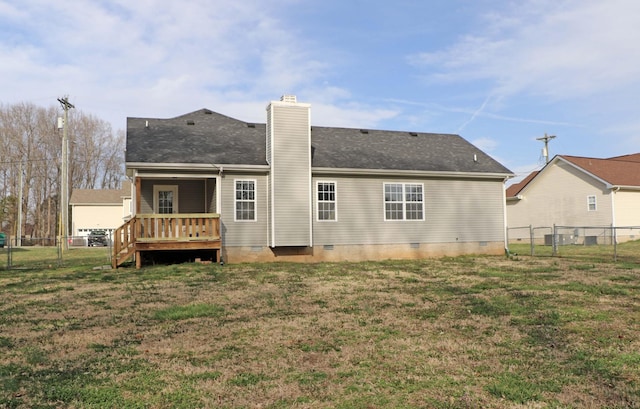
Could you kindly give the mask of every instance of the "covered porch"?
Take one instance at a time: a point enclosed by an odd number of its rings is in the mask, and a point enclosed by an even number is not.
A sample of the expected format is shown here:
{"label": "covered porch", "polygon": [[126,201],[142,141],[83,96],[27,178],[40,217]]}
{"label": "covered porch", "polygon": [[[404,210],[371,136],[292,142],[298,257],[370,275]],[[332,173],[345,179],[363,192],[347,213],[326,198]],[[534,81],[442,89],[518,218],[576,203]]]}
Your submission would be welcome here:
{"label": "covered porch", "polygon": [[216,174],[193,172],[161,172],[153,171],[143,172],[138,170],[133,174],[132,193],[132,217],[113,233],[113,248],[112,267],[116,268],[135,256],[136,268],[140,268],[146,256],[150,256],[151,252],[211,250],[215,261],[219,261],[222,246],[219,207],[219,198],[220,176]]}
{"label": "covered porch", "polygon": [[220,230],[220,216],[216,213],[204,213],[200,214],[142,214],[136,215],[115,231],[113,237],[112,268],[116,268],[135,256],[136,269],[141,267],[146,253],[156,251],[209,250],[213,252],[215,262],[219,262],[222,245]]}

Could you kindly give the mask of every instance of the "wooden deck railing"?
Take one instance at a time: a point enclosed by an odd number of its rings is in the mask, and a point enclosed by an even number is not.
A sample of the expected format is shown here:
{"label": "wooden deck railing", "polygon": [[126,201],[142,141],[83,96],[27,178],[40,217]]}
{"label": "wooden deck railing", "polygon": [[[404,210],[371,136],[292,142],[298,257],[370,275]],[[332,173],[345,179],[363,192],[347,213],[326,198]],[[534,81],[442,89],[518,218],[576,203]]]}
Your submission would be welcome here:
{"label": "wooden deck railing", "polygon": [[220,241],[220,230],[219,213],[196,213],[194,214],[138,214],[116,230],[113,236],[113,249],[112,266],[115,268],[133,256],[137,250],[137,243],[173,243],[173,248],[180,248],[180,242],[184,243]]}
{"label": "wooden deck railing", "polygon": [[219,226],[219,214],[140,214],[135,217],[137,220],[135,229],[137,241],[185,241],[198,240],[219,239],[220,235]]}

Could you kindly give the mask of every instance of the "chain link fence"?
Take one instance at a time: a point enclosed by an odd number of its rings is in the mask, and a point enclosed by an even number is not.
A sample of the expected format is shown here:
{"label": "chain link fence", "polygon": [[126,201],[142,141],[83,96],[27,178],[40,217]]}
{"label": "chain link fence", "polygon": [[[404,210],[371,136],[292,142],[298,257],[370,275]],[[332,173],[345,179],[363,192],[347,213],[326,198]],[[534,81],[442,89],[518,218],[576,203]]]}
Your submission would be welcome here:
{"label": "chain link fence", "polygon": [[0,269],[23,269],[27,270],[59,267],[64,265],[65,260],[69,260],[81,254],[86,255],[88,251],[96,255],[97,264],[111,264],[111,240],[108,241],[106,246],[97,248],[88,246],[87,237],[78,236],[53,239],[47,238],[24,237],[20,239],[13,237],[5,237],[4,245],[0,247]]}
{"label": "chain link fence", "polygon": [[640,261],[640,245],[634,245],[634,242],[640,239],[640,226],[566,226],[554,225],[552,226],[530,226],[508,227],[507,232],[508,251],[512,254],[528,254],[532,256],[551,256],[594,257],[610,256],[615,262],[621,259],[633,261]]}

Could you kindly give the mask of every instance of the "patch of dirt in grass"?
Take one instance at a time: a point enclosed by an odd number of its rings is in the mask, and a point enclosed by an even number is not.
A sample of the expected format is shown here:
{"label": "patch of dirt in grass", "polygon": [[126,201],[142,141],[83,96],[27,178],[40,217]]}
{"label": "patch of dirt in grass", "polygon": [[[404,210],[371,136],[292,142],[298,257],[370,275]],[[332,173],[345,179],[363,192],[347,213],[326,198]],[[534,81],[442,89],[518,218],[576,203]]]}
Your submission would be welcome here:
{"label": "patch of dirt in grass", "polygon": [[[639,290],[623,286],[635,282],[639,270],[624,270],[624,280],[612,281],[607,277],[622,275],[614,266],[599,264],[592,268],[571,260],[491,257],[467,258],[378,263],[309,265],[244,265],[207,268],[199,265],[148,269],[142,273],[120,270],[114,280],[104,282],[96,275],[70,275],[68,280],[58,278],[54,285],[31,282],[27,289],[15,284],[0,302],[0,369],[13,364],[35,370],[68,366],[82,368],[135,403],[167,407],[170,398],[212,407],[477,407],[502,408],[559,405],[583,407],[638,405],[640,374],[637,366],[625,365],[625,359],[636,359],[640,341],[637,313],[640,309]],[[490,394],[488,385],[516,389],[528,379],[542,379],[534,398],[523,404]],[[159,318],[158,311],[196,305],[212,306],[213,315]],[[47,385],[24,380],[12,386],[14,393],[30,393]],[[522,382],[501,386],[501,380],[521,379],[508,374],[521,375]],[[16,277],[0,278],[0,288]]]}

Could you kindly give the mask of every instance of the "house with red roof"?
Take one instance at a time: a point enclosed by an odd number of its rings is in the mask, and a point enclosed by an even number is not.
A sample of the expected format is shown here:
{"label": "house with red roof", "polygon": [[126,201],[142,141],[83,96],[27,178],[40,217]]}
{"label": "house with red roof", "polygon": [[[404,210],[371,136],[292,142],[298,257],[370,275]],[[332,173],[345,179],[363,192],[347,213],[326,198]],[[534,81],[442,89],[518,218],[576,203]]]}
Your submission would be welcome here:
{"label": "house with red roof", "polygon": [[[530,230],[518,228],[527,226],[538,227],[566,226],[585,227],[620,227],[616,237],[619,242],[640,237],[640,229],[622,229],[622,227],[640,226],[640,153],[608,158],[595,158],[564,155],[556,155],[543,169],[530,174],[520,182],[509,186],[506,191],[507,219],[510,241],[529,239]],[[575,239],[584,241],[584,237]]]}

